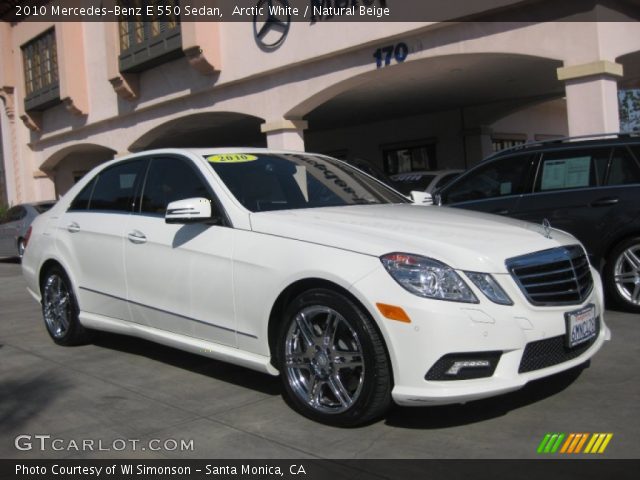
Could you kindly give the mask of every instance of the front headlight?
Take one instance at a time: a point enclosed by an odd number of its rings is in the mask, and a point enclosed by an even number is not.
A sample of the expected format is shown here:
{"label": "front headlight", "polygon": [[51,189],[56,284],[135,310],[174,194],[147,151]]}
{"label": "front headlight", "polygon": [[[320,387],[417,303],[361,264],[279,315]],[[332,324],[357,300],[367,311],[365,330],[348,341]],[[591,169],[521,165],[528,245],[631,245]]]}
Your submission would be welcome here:
{"label": "front headlight", "polygon": [[403,253],[392,253],[380,257],[383,265],[393,278],[404,288],[414,294],[427,298],[470,303],[479,303],[477,298],[457,273],[450,267],[438,261],[425,257]]}

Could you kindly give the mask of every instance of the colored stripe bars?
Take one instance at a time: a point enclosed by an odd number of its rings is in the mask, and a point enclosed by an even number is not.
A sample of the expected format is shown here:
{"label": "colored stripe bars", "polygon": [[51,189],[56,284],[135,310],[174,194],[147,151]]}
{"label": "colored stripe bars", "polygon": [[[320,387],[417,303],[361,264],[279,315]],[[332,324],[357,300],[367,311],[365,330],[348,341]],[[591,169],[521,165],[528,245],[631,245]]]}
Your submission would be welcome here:
{"label": "colored stripe bars", "polygon": [[553,454],[557,453],[564,454],[577,454],[581,453],[594,454],[603,454],[613,436],[613,433],[572,433],[568,434],[562,433],[547,433],[537,448],[537,453],[542,454]]}

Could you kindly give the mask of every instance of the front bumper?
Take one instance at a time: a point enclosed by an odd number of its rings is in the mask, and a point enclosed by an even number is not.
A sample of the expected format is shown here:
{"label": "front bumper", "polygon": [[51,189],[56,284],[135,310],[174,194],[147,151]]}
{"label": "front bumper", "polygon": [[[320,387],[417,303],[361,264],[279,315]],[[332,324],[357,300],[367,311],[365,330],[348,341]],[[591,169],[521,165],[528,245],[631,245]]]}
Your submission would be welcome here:
{"label": "front bumper", "polygon": [[[584,363],[595,354],[610,337],[610,332],[604,321],[603,294],[599,274],[592,268],[594,287],[589,297],[581,304],[557,307],[537,307],[530,305],[509,274],[493,275],[514,302],[513,306],[497,305],[486,298],[471,282],[467,282],[479,300],[480,304],[469,304],[421,298],[406,291],[395,282],[382,267],[353,285],[351,290],[372,314],[386,342],[393,370],[394,379],[393,400],[400,405],[432,405],[460,403],[501,394],[522,388],[528,382],[567,370]],[[589,304],[594,304],[599,321],[599,332],[588,348],[581,348],[579,355],[569,355],[566,361],[524,373],[519,373],[522,358],[528,343],[566,335],[565,314]],[[492,376],[467,380],[427,381],[425,375],[435,363],[445,355],[469,352],[497,352],[502,353]],[[403,323],[382,317],[375,303],[383,303],[402,307],[411,319],[411,323]]]}

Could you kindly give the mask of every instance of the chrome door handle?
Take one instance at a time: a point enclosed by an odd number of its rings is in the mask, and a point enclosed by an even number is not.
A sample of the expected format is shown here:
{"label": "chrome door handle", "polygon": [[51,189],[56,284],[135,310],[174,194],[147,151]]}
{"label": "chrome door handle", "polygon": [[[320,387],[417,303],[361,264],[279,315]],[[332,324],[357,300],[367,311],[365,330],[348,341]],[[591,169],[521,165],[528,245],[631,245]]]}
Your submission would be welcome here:
{"label": "chrome door handle", "polygon": [[595,207],[607,206],[611,206],[616,204],[620,201],[618,197],[606,197],[597,200],[591,203],[590,206]]}
{"label": "chrome door handle", "polygon": [[141,232],[138,230],[134,230],[128,234],[128,238],[132,243],[137,244],[142,244],[146,242],[147,240],[146,236]]}
{"label": "chrome door handle", "polygon": [[67,230],[72,233],[75,233],[80,231],[80,227],[78,223],[74,222],[73,222],[68,225],[67,226]]}

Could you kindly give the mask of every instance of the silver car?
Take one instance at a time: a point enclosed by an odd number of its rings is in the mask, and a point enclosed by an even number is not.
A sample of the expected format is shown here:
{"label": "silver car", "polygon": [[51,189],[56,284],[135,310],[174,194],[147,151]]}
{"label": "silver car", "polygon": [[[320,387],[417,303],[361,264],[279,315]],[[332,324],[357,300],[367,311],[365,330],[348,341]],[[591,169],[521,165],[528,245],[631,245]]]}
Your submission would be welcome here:
{"label": "silver car", "polygon": [[55,204],[55,200],[35,203],[17,205],[9,209],[6,213],[0,220],[0,257],[17,257],[22,258],[24,251],[26,233],[33,220],[40,214],[50,209]]}

